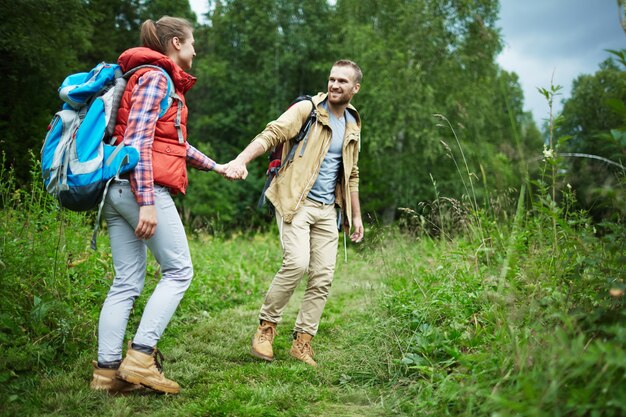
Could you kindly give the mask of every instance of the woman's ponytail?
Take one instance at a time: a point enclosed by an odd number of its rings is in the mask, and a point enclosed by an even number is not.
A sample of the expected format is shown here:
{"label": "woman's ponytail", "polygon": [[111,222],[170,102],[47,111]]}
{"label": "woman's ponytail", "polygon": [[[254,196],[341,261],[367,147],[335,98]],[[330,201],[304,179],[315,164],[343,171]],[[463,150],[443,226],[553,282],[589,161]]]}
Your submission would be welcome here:
{"label": "woman's ponytail", "polygon": [[142,46],[152,49],[159,52],[163,53],[165,52],[163,46],[160,41],[156,25],[154,21],[150,19],[148,19],[142,23],[140,33],[140,39]]}
{"label": "woman's ponytail", "polygon": [[164,16],[156,22],[150,19],[148,19],[142,23],[140,33],[140,41],[143,46],[164,54],[167,52],[166,48],[169,42],[175,37],[179,38],[181,42],[185,40],[189,33],[193,31],[193,26],[187,19],[168,16]]}

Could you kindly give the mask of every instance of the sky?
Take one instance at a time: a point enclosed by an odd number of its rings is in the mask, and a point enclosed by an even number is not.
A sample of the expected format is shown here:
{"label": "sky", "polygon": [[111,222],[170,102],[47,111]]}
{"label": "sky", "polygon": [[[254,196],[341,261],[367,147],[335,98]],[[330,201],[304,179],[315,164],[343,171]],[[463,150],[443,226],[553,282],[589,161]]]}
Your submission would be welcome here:
{"label": "sky", "polygon": [[530,110],[536,122],[541,126],[549,116],[548,104],[544,97],[537,91],[537,87],[549,89],[551,84],[562,86],[561,95],[555,99],[554,110],[558,113],[562,108],[561,100],[571,97],[572,81],[582,74],[594,74],[599,68],[599,64],[611,55],[605,49],[626,49],[626,34],[620,24],[619,8],[615,0],[501,0],[498,26],[501,30],[505,46],[497,61],[503,69],[517,74],[524,93],[525,110]]}
{"label": "sky", "polygon": [[[562,86],[561,95],[554,100],[554,111],[559,112],[562,108],[561,101],[570,97],[573,80],[583,74],[594,74],[598,69],[600,63],[611,55],[604,49],[619,49],[626,48],[626,35],[620,24],[620,15],[617,0],[501,0],[498,25],[503,36],[504,48],[496,60],[503,69],[517,74],[524,93],[525,110],[532,112],[535,121],[541,126],[549,114],[548,104],[543,96],[537,91],[538,87],[549,89],[551,84]],[[190,0],[191,6],[198,16],[207,12],[208,0]]]}

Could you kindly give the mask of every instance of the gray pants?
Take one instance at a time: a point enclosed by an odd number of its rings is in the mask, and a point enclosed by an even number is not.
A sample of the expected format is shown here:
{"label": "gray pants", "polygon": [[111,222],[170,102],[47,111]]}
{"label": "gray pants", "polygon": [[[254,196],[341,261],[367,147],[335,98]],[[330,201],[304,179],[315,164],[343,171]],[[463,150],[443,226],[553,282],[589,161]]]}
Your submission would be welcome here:
{"label": "gray pants", "polygon": [[108,192],[103,210],[109,232],[115,277],[101,311],[98,332],[98,361],[103,362],[112,362],[122,359],[122,348],[128,319],[135,299],[141,294],[144,284],[147,260],[147,247],[160,265],[162,277],[147,303],[133,342],[142,345],[154,347],[158,342],[184,294],[191,282],[193,271],[189,248],[184,228],[173,201],[167,189],[155,184],[155,204],[157,211],[157,225],[155,234],[148,240],[142,240],[135,237],[134,229],[138,223],[139,207],[134,197],[128,181],[113,182]]}

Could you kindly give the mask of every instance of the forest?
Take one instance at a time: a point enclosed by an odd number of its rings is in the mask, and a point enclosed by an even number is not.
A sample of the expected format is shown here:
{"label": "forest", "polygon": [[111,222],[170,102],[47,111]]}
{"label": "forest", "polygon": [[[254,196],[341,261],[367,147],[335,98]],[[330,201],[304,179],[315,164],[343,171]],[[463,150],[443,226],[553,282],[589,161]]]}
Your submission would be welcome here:
{"label": "forest", "polygon": [[[626,415],[625,247],[626,181],[626,49],[612,51],[593,74],[578,75],[560,113],[551,111],[562,90],[558,85],[538,86],[550,110],[539,127],[525,107],[518,76],[501,68],[495,60],[504,45],[497,21],[499,0],[208,0],[208,15],[196,17],[187,0],[19,0],[0,0],[1,101],[0,232],[0,347],[0,415],[250,415],[615,416]],[[258,206],[268,161],[262,157],[247,166],[251,175],[244,181],[227,181],[215,174],[190,170],[189,190],[174,200],[189,234],[196,277],[162,343],[171,356],[167,370],[182,381],[184,393],[179,397],[143,395],[111,398],[88,390],[90,360],[94,360],[98,312],[114,274],[104,226],[98,251],[88,249],[96,214],[62,211],[43,188],[39,160],[46,127],[60,105],[57,89],[67,74],[89,70],[100,62],[115,62],[123,50],[138,45],[140,23],[166,15],[185,17],[193,22],[196,54],[190,73],[199,79],[187,95],[189,142],[220,163],[231,161],[270,121],[276,119],[298,95],[324,91],[331,64],[342,57],[357,62],[364,72],[361,90],[352,101],[363,119],[360,197],[366,237],[362,244],[342,244],[333,291],[318,342],[320,357],[328,364],[316,373],[283,359],[281,365],[262,366],[248,358],[246,348],[259,303],[281,259],[272,215]],[[150,263],[144,297],[158,280],[159,267]]]}

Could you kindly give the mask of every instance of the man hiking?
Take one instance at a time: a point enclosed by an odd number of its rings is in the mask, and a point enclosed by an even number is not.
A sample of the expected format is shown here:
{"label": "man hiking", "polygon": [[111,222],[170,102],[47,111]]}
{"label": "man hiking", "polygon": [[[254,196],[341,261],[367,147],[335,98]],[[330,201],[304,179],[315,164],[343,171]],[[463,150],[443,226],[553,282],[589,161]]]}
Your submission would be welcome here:
{"label": "man hiking", "polygon": [[[283,251],[282,266],[272,281],[259,314],[260,323],[252,341],[251,354],[271,362],[274,356],[272,347],[277,325],[281,320],[285,307],[304,274],[308,272],[308,282],[295,324],[290,355],[312,366],[316,366],[310,341],[316,335],[333,279],[338,245],[338,229],[342,227],[348,232],[353,231],[350,237],[353,242],[359,242],[364,238],[358,191],[359,181],[358,161],[360,145],[360,116],[350,102],[360,88],[362,73],[356,62],[341,60],[333,63],[328,80],[327,93],[319,93],[310,100],[299,101],[266,127],[227,167],[225,177],[232,179],[244,179],[247,175],[246,164],[283,142],[283,160],[289,152],[289,146],[296,146],[293,159],[285,162],[264,195],[274,207]],[[295,145],[289,140],[296,136],[311,113],[313,107],[317,115],[305,138]]]}

